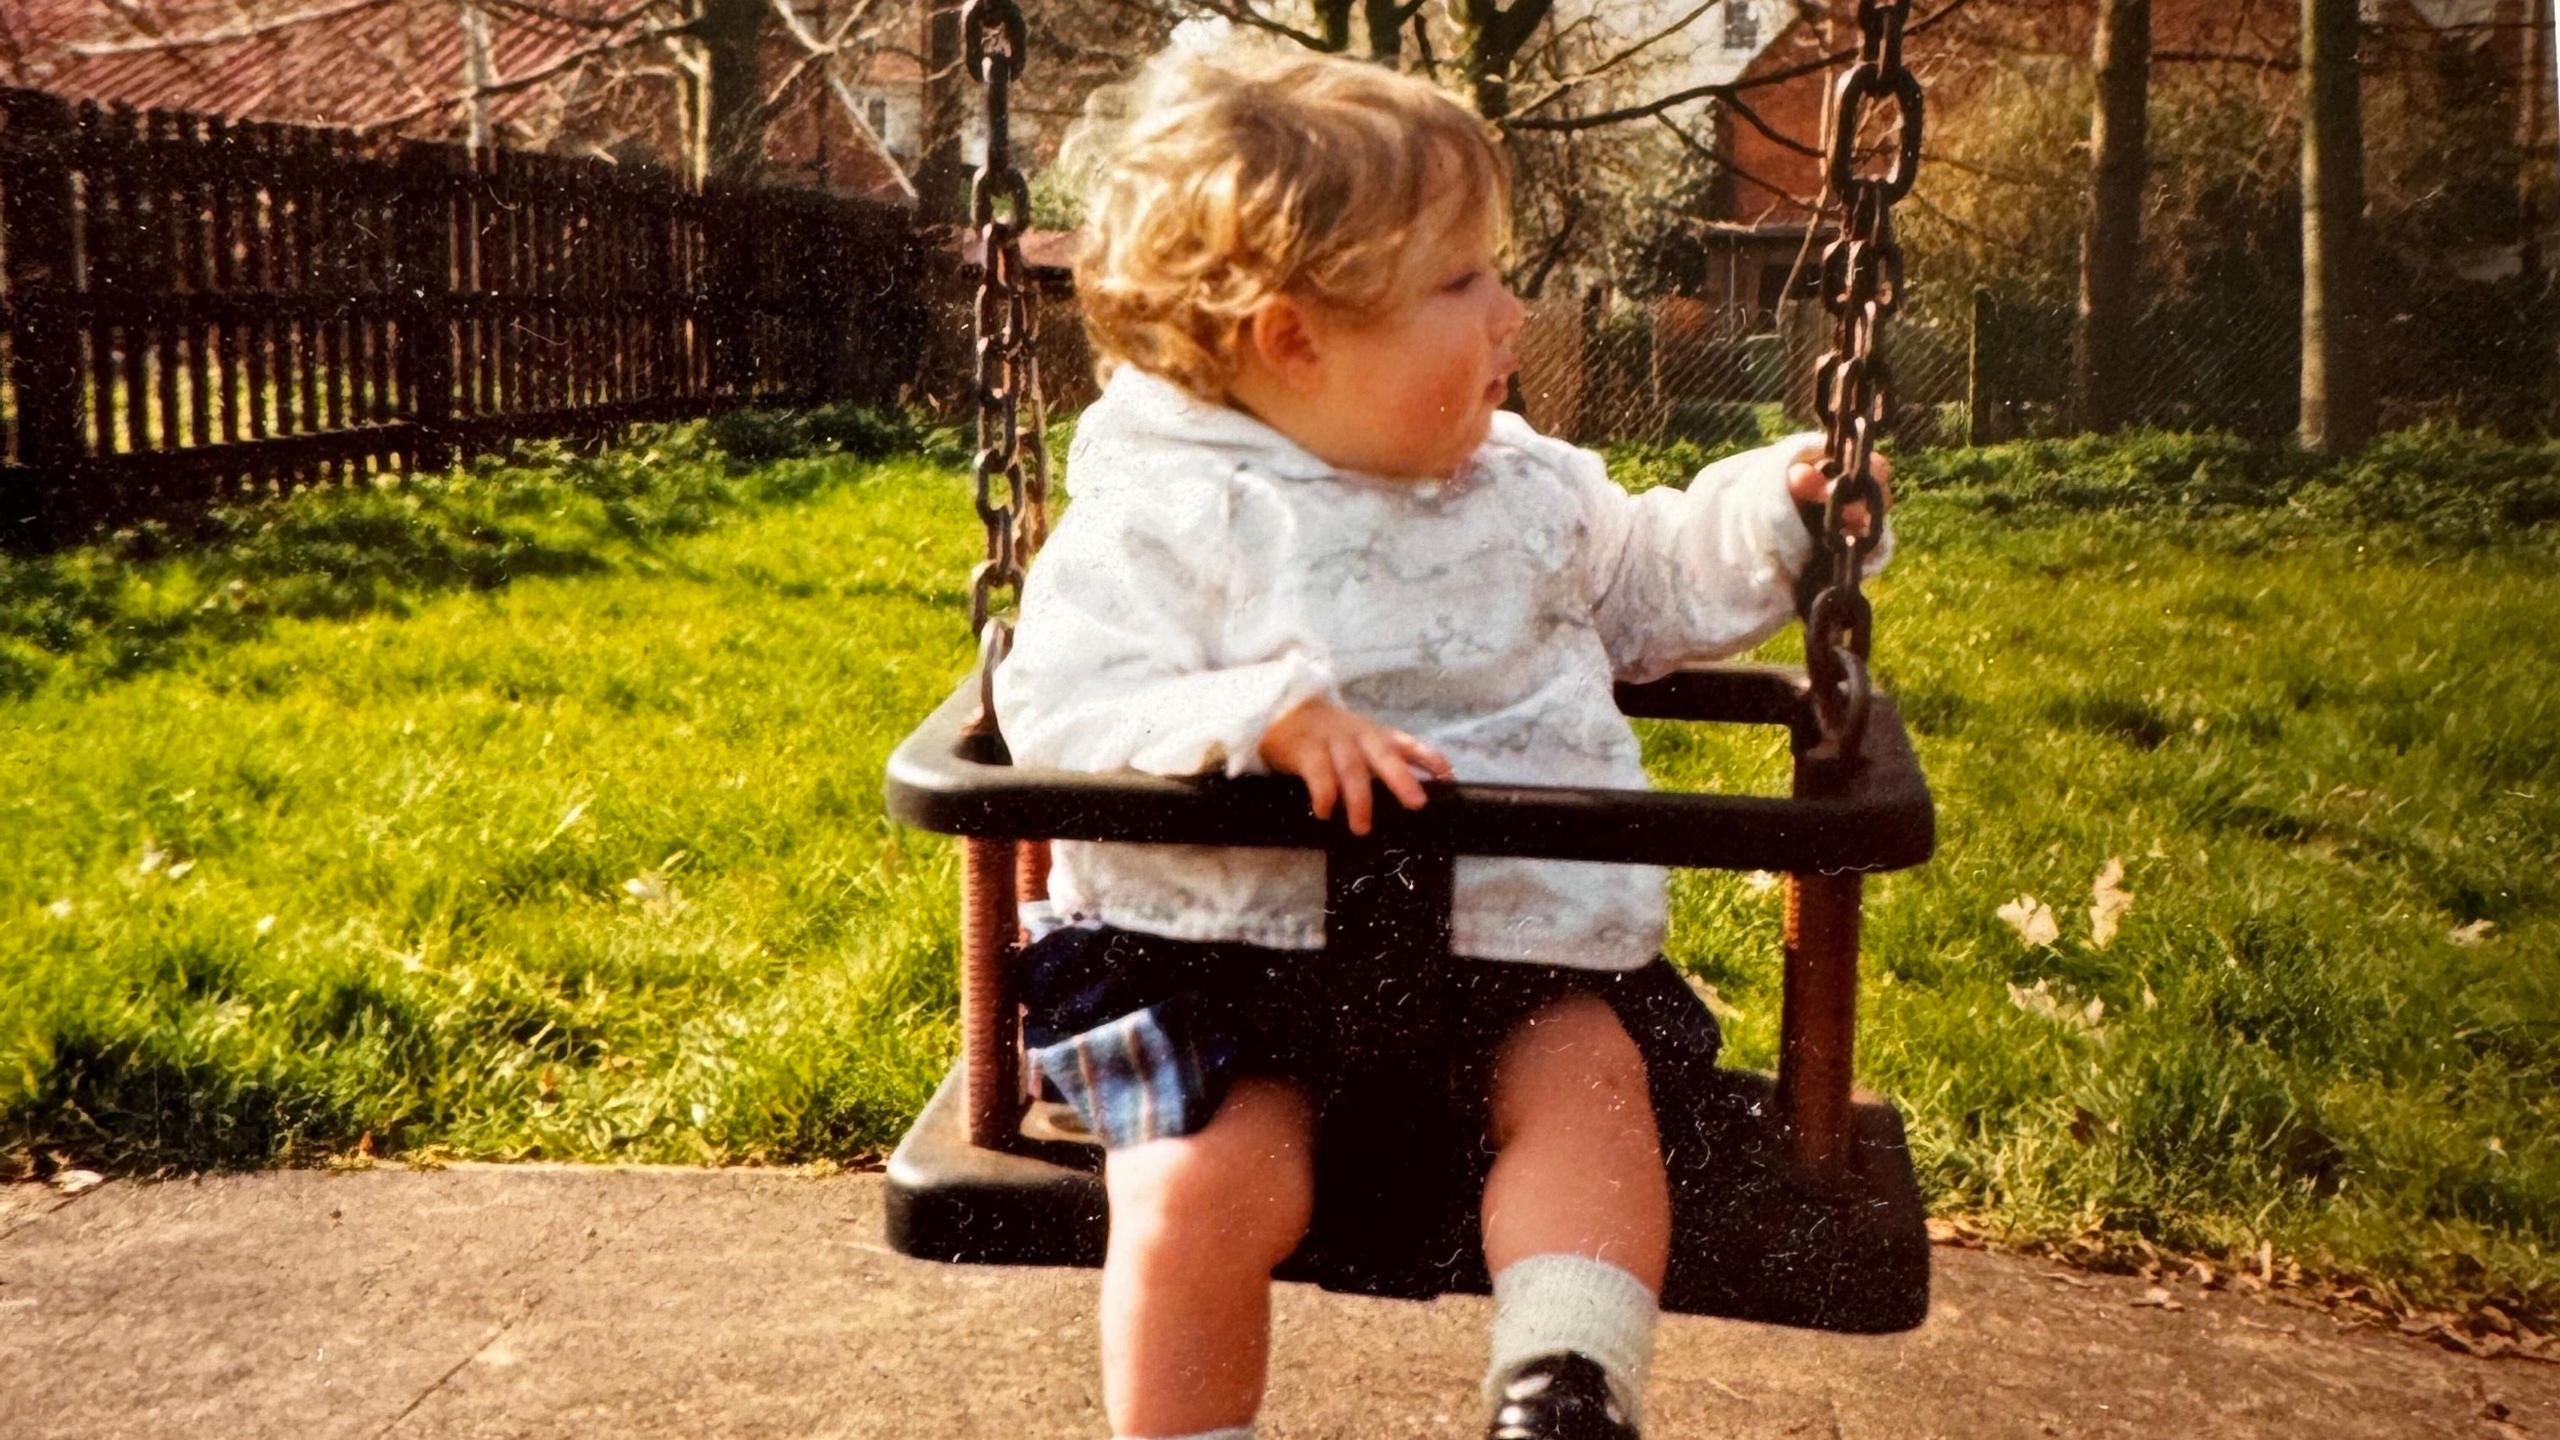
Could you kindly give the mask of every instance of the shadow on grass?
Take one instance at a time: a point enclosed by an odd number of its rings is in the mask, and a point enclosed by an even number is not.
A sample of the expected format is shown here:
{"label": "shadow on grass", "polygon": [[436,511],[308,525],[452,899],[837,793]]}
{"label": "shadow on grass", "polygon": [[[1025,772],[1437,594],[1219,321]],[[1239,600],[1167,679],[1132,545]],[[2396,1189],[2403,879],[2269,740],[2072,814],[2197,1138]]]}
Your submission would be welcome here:
{"label": "shadow on grass", "polygon": [[41,553],[0,553],[0,698],[24,697],[67,668],[110,681],[154,670],[200,650],[263,636],[277,621],[401,614],[441,593],[494,590],[517,580],[586,575],[616,568],[631,551],[712,527],[731,514],[805,502],[856,473],[844,463],[909,452],[949,461],[950,439],[907,418],[839,407],[811,412],[737,414],[702,423],[641,428],[610,450],[583,454],[547,442],[443,475],[418,476],[390,489],[314,489],[263,502],[220,506],[182,520],[145,522],[78,546]]}
{"label": "shadow on grass", "polygon": [[491,590],[518,579],[591,573],[611,567],[595,545],[576,535],[544,536],[528,526],[463,515],[405,494],[366,493],[292,498],[247,528],[149,560],[150,543],[123,537],[64,553],[0,558],[0,696],[24,696],[68,662],[112,680],[162,667],[201,648],[257,638],[282,619],[344,619],[375,612],[406,613],[415,603],[451,590]]}
{"label": "shadow on grass", "polygon": [[188,1055],[159,1042],[159,1036],[76,1033],[55,1036],[50,1064],[19,1110],[31,1127],[16,1138],[27,1156],[70,1153],[85,1167],[123,1174],[246,1169],[302,1160],[352,1144],[365,1126],[344,1099],[281,1066],[244,1068],[208,1055]]}

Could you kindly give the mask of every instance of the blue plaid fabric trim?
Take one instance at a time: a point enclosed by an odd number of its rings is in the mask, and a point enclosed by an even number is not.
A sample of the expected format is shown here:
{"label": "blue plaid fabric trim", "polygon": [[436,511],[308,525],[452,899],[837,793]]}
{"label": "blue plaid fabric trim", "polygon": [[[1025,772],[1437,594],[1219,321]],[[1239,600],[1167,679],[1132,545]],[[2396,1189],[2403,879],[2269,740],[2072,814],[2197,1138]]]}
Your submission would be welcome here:
{"label": "blue plaid fabric trim", "polygon": [[[1030,1052],[1035,1062],[1108,1149],[1194,1133],[1209,1123],[1223,1097],[1225,1072],[1232,1063],[1232,1056],[1203,1054],[1202,1043],[1186,1033],[1175,1004],[1147,1007]],[[1219,1052],[1231,1048],[1211,1042]]]}

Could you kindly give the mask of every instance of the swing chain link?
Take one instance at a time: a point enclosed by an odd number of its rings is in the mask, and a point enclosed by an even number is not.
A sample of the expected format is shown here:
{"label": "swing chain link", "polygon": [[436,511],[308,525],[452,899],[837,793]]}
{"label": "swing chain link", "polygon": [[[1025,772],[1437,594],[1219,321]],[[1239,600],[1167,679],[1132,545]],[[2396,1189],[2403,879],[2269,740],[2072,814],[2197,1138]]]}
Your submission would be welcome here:
{"label": "swing chain link", "polygon": [[[1869,472],[1877,442],[1894,416],[1889,370],[1879,352],[1884,322],[1899,308],[1905,263],[1894,233],[1892,207],[1912,189],[1920,159],[1924,98],[1918,79],[1903,65],[1903,31],[1911,0],[1861,0],[1859,60],[1835,83],[1825,181],[1842,219],[1839,232],[1823,251],[1820,273],[1822,302],[1834,319],[1833,343],[1815,367],[1815,408],[1826,433],[1822,472],[1832,488],[1822,514],[1823,585],[1805,610],[1805,643],[1820,738],[1811,755],[1818,760],[1844,763],[1856,759],[1873,698],[1867,663],[1873,635],[1873,610],[1859,587],[1866,549],[1883,530],[1889,500]],[[1898,128],[1889,169],[1879,175],[1859,172],[1859,139],[1874,106],[1889,103]],[[1848,507],[1864,504],[1870,516],[1867,537],[1851,536],[1843,518]]]}
{"label": "swing chain link", "polygon": [[970,629],[979,642],[980,709],[972,728],[983,733],[994,728],[992,676],[1011,646],[1012,626],[1007,607],[1018,608],[1025,568],[1045,535],[1047,482],[1046,426],[1036,367],[1037,315],[1035,285],[1020,244],[1031,225],[1030,185],[1012,157],[1010,126],[1010,88],[1023,72],[1027,51],[1027,22],[1016,0],[969,0],[960,13],[966,69],[984,88],[986,155],[971,177],[970,208],[981,275],[975,298],[973,384],[978,448],[972,465],[975,507],[985,532],[984,557],[969,574]]}

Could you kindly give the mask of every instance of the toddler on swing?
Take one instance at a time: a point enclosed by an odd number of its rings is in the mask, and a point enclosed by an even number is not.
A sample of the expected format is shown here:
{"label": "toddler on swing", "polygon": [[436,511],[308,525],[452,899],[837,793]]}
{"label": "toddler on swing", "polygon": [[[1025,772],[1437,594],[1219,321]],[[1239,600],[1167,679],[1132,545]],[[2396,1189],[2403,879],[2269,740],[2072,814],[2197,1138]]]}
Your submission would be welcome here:
{"label": "toddler on swing", "polygon": [[[1317,815],[1369,832],[1376,786],[1418,809],[1425,779],[1642,788],[1645,772],[1611,685],[1748,648],[1792,619],[1791,588],[1816,551],[1805,513],[1827,490],[1806,437],[1718,462],[1687,487],[1628,496],[1591,453],[1540,435],[1502,406],[1525,312],[1499,272],[1509,200],[1506,158],[1485,123],[1428,83],[1360,62],[1235,50],[1162,56],[1127,90],[1123,120],[1090,120],[1073,142],[1099,160],[1076,287],[1107,384],[1080,422],[1067,470],[1076,499],[1027,576],[1018,641],[994,681],[998,716],[1017,763],[1074,770],[1297,775]],[[1311,1211],[1330,1020],[1350,997],[1325,991],[1323,855],[1291,850],[1061,842],[1024,965],[1033,1058],[1104,1143],[1110,1229],[1099,1314],[1106,1411],[1116,1437],[1250,1438],[1266,1377],[1271,1272],[1301,1242]],[[1665,939],[1665,875],[1649,867],[1461,856],[1455,865],[1448,1047],[1466,1065],[1480,1140],[1482,1244],[1496,1303],[1487,1389],[1496,1440],[1636,1436],[1670,1237],[1670,1202],[1643,1059],[1608,1000],[1613,980],[1653,961]]]}

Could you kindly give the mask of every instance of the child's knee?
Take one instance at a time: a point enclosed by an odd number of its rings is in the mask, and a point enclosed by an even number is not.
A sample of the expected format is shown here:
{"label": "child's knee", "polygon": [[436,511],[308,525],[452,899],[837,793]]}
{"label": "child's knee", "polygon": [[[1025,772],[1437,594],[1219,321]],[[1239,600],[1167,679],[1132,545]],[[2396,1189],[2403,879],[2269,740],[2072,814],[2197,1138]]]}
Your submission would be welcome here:
{"label": "child's knee", "polygon": [[1649,1139],[1653,1122],[1644,1056],[1607,1002],[1591,994],[1574,994],[1541,1008],[1513,1029],[1498,1051],[1494,1071],[1491,1120],[1497,1146],[1544,1118],[1578,1124],[1619,1120],[1631,1128],[1640,1124]]}
{"label": "child's knee", "polygon": [[1305,1234],[1313,1209],[1312,1113],[1305,1099],[1293,1088],[1273,1081],[1241,1081],[1206,1128],[1190,1136],[1151,1141],[1111,1152],[1105,1169],[1114,1246],[1162,1253],[1178,1263],[1213,1264],[1225,1257],[1266,1272],[1288,1256]]}

